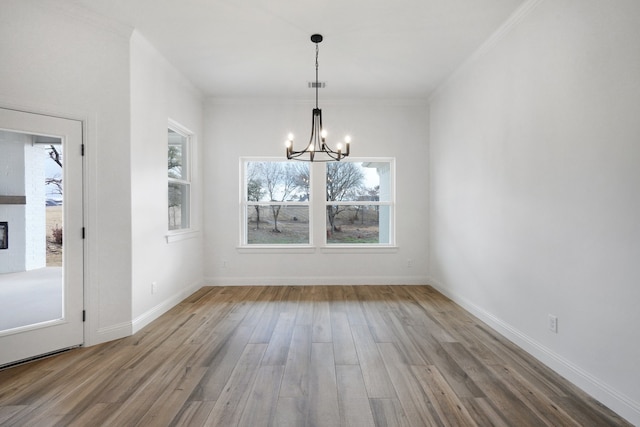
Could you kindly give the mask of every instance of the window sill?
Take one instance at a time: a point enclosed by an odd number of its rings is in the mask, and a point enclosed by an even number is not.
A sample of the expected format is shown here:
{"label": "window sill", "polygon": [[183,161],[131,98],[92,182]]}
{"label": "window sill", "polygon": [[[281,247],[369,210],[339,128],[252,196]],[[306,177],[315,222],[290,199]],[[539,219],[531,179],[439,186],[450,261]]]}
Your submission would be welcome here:
{"label": "window sill", "polygon": [[397,253],[399,248],[396,246],[374,246],[352,245],[335,245],[318,247],[303,245],[297,246],[258,245],[254,246],[240,246],[236,248],[237,252],[243,254],[275,254],[279,253],[286,254],[308,254],[315,253],[318,249],[323,253],[357,253],[361,254],[380,253]]}
{"label": "window sill", "polygon": [[254,246],[241,246],[236,248],[237,252],[243,254],[265,254],[267,253],[272,254],[276,253],[291,254],[300,254],[315,253],[316,249],[315,247],[306,245],[293,246],[293,245],[282,246],[274,245],[256,245]]}
{"label": "window sill", "polygon": [[165,235],[167,243],[171,243],[184,240],[195,238],[199,237],[200,233],[198,230],[181,230],[177,231],[172,231]]}
{"label": "window sill", "polygon": [[387,245],[368,246],[360,245],[343,245],[335,244],[337,245],[324,246],[320,248],[322,253],[357,253],[361,254],[378,253],[397,253],[399,248],[397,246]]}

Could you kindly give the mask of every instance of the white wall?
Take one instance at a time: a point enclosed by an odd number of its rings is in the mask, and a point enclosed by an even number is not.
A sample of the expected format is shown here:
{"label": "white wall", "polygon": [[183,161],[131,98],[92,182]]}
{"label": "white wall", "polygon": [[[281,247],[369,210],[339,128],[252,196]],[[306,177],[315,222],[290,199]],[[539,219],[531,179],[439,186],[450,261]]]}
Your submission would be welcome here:
{"label": "white wall", "polygon": [[[204,272],[206,284],[319,284],[424,283],[427,275],[427,226],[428,194],[426,186],[427,178],[427,149],[428,125],[426,105],[413,102],[344,102],[322,103],[324,126],[335,135],[342,135],[348,131],[353,137],[351,156],[396,157],[397,183],[397,226],[396,235],[397,251],[377,253],[327,253],[317,250],[312,253],[288,253],[265,251],[258,253],[245,253],[237,250],[240,239],[240,195],[239,159],[243,156],[271,156],[281,158],[285,155],[284,142],[289,130],[303,140],[311,129],[312,104],[296,102],[271,102],[267,100],[208,100],[205,112],[205,133],[208,141],[204,148],[204,227],[205,231]],[[407,259],[415,260],[412,267],[407,267]]]}
{"label": "white wall", "polygon": [[[637,306],[640,299],[640,142],[640,3],[633,0],[540,1],[524,18],[465,67],[433,98],[431,105],[431,226],[430,267],[435,285],[630,421],[640,425],[640,311]],[[548,331],[548,314],[559,316],[558,334]]]}
{"label": "white wall", "polygon": [[[0,196],[25,196],[26,187],[25,164],[26,147],[32,143],[32,136],[0,130],[0,172]],[[26,204],[0,204],[0,221],[8,223],[8,240],[9,244],[7,249],[0,250],[0,273],[22,272],[26,270],[27,248]]]}
{"label": "white wall", "polygon": [[24,163],[23,170],[25,182],[25,192],[27,204],[24,206],[25,210],[26,238],[25,263],[25,271],[46,267],[46,229],[45,164],[47,153],[42,147],[34,144],[33,137],[29,137],[30,141],[23,145],[24,155]]}
{"label": "white wall", "polygon": [[66,9],[60,2],[40,0],[2,0],[0,17],[0,106],[56,115],[84,121],[86,152],[86,219],[88,251],[85,260],[87,268],[85,294],[87,317],[85,341],[91,344],[131,334],[131,185],[130,164],[129,30],[102,21],[77,9]]}
{"label": "white wall", "polygon": [[[134,32],[131,41],[131,156],[132,250],[133,262],[132,279],[134,332],[153,320],[196,290],[202,285],[202,238],[201,227],[202,219],[200,158],[198,150],[202,140],[202,101],[200,93],[160,55],[154,47],[138,32]],[[167,243],[167,128],[169,119],[176,121],[196,135],[193,141],[194,156],[192,192],[193,213],[192,222],[193,233],[183,236],[188,238]],[[152,282],[156,282],[156,291],[152,293]]]}

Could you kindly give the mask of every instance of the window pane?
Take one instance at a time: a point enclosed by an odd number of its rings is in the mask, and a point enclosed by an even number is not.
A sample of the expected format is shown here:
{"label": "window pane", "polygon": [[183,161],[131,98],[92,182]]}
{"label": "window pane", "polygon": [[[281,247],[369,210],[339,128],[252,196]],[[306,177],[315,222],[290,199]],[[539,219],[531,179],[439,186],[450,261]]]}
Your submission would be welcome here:
{"label": "window pane", "polygon": [[364,205],[327,205],[327,243],[332,244],[388,244],[390,241],[390,206]]}
{"label": "window pane", "polygon": [[168,220],[169,230],[189,228],[189,190],[190,188],[188,184],[169,182],[168,187]]}
{"label": "window pane", "polygon": [[264,244],[268,245],[279,244],[309,244],[309,206],[273,205],[265,206],[251,205],[247,207],[246,217],[247,219],[247,244]]}
{"label": "window pane", "polygon": [[390,162],[334,162],[332,163],[327,163],[327,174],[326,178],[327,188],[327,201],[390,201],[391,197],[390,192]]}
{"label": "window pane", "polygon": [[187,180],[189,179],[188,175],[187,146],[187,137],[169,129],[168,132],[168,177],[176,179]]}
{"label": "window pane", "polygon": [[308,201],[309,197],[309,164],[297,162],[270,162],[247,162],[246,167],[246,193],[247,201],[275,201],[279,202],[292,201]]}

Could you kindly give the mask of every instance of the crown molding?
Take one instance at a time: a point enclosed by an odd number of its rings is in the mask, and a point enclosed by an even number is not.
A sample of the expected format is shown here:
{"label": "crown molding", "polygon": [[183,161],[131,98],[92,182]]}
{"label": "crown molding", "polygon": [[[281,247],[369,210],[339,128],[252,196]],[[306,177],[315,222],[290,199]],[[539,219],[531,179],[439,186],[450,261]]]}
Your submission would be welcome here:
{"label": "crown molding", "polygon": [[434,89],[427,99],[429,104],[447,87],[457,79],[468,68],[483,57],[489,52],[528,16],[534,10],[545,0],[527,0],[508,17],[506,21],[483,42],[453,73]]}

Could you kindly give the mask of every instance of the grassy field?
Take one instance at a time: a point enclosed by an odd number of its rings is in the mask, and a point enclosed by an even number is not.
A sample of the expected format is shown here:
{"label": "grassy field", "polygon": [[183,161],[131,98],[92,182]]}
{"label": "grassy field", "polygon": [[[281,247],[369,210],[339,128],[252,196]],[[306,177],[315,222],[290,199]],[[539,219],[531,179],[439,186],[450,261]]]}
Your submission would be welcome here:
{"label": "grassy field", "polygon": [[[269,209],[261,210],[260,224],[256,224],[256,217],[253,211],[249,218],[248,226],[248,244],[309,244],[309,224],[308,209],[299,207],[287,207],[281,211],[278,217],[278,232],[275,231],[273,217]],[[336,217],[336,225],[338,230],[330,231],[327,224],[327,243],[344,244],[356,244],[379,243],[379,233],[378,216],[370,213],[363,220],[362,215],[355,219],[352,211],[345,211]]]}
{"label": "grassy field", "polygon": [[62,266],[62,261],[63,245],[55,242],[53,235],[53,230],[56,228],[62,228],[63,222],[62,206],[48,206],[46,209],[46,246],[47,250],[46,259],[46,263],[48,267],[57,266]]}

